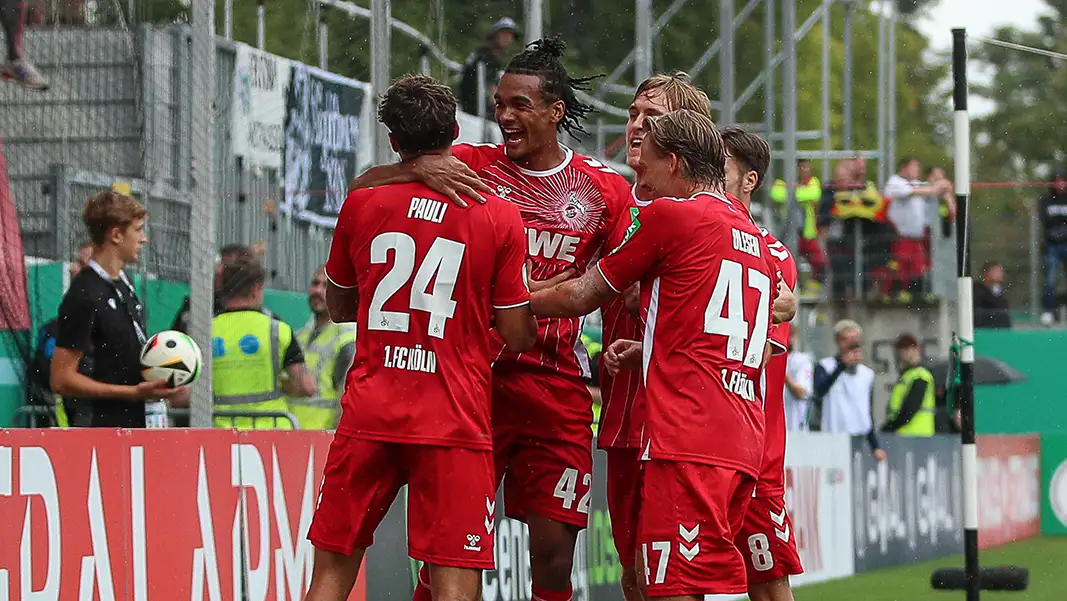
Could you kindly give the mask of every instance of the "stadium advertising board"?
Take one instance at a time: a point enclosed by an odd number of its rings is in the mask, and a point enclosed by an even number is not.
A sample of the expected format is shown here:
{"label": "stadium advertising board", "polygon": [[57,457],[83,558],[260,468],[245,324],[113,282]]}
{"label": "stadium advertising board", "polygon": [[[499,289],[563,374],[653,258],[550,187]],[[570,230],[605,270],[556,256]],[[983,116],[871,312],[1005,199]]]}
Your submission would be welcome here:
{"label": "stadium advertising board", "polygon": [[882,435],[881,440],[888,457],[882,463],[875,460],[865,438],[856,436],[852,440],[853,531],[855,550],[855,569],[857,573],[874,569],[923,561],[962,551],[962,500],[960,488],[961,468],[959,439],[948,435],[923,438]]}
{"label": "stadium advertising board", "polygon": [[1039,436],[988,435],[977,437],[978,471],[979,547],[986,548],[1038,535],[1040,531],[1040,468],[1041,442]]}
{"label": "stadium advertising board", "polygon": [[849,436],[799,432],[791,433],[787,439],[785,484],[787,506],[793,525],[793,532],[805,573],[790,580],[795,584],[800,585],[848,576],[853,573],[853,546],[851,526],[852,497],[851,476],[848,460],[851,447]]}
{"label": "stadium advertising board", "polygon": [[275,169],[281,168],[285,141],[286,95],[292,68],[288,60],[238,43],[236,47],[231,118],[231,134],[233,154],[244,159],[246,165]]}
{"label": "stadium advertising board", "polygon": [[1045,535],[1067,535],[1067,435],[1043,435],[1040,440],[1041,474],[1045,492],[1042,503],[1041,533]]}
{"label": "stadium advertising board", "polygon": [[365,84],[297,63],[292,63],[290,83],[286,98],[284,168],[284,201],[281,208],[298,218],[323,226],[332,228],[346,196],[349,181],[358,171],[364,114],[369,105],[370,87]]}
{"label": "stadium advertising board", "polygon": [[[302,600],[310,578],[313,549],[305,537],[316,503],[320,478],[330,440],[329,434],[313,432],[233,432],[221,430],[120,431],[110,430],[0,430],[0,516],[0,599],[98,599],[102,601],[145,601],[158,598],[215,601],[246,598],[261,601]],[[362,586],[351,596],[351,601],[366,599]]]}

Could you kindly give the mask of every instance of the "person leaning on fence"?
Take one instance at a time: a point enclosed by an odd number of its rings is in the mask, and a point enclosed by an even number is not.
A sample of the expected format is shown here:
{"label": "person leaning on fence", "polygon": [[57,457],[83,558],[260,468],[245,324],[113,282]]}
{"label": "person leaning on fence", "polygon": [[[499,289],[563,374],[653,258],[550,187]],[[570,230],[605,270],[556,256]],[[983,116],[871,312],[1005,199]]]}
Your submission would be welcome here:
{"label": "person leaning on fence", "polygon": [[814,384],[810,405],[809,430],[866,437],[875,457],[880,461],[886,456],[875,434],[871,412],[875,377],[874,371],[862,363],[862,328],[854,321],[845,319],[835,324],[833,331],[838,353],[834,356],[821,359],[815,367]]}
{"label": "person leaning on fence", "polygon": [[301,429],[318,430],[335,429],[340,413],[340,399],[344,389],[346,376],[355,356],[356,327],[353,323],[335,323],[331,320],[325,298],[327,281],[324,265],[316,270],[308,290],[308,303],[312,313],[304,327],[297,332],[296,337],[303,351],[306,366],[313,376],[318,391],[313,397],[293,397],[289,399],[289,411],[297,418]]}
{"label": "person leaning on fence", "polygon": [[291,425],[275,417],[254,418],[250,416],[262,412],[280,414],[288,412],[287,396],[308,397],[315,394],[315,381],[305,365],[303,353],[289,325],[266,315],[261,311],[267,273],[258,260],[241,259],[225,266],[222,271],[221,285],[229,292],[222,310],[212,321],[212,378],[215,409],[247,413],[251,415],[230,418],[216,417],[215,427],[232,427],[238,429],[290,429]]}
{"label": "person leaning on fence", "polygon": [[[833,183],[823,187],[823,197],[820,203],[818,226],[827,229],[827,247],[833,285],[831,299],[863,298],[872,288],[888,287],[889,277],[888,264],[891,256],[890,245],[896,233],[886,222],[887,203],[875,184],[867,179],[866,160],[862,158],[841,159],[835,166]],[[849,290],[855,280],[853,271],[862,267],[861,290]],[[857,253],[862,265],[855,265]]]}
{"label": "person leaning on fence", "polygon": [[180,405],[188,401],[188,388],[169,388],[166,379],[145,382],[141,375],[140,352],[147,339],[144,308],[124,270],[126,265],[137,260],[142,245],[147,241],[144,231],[147,216],[145,208],[133,198],[112,189],[89,197],[81,214],[93,244],[89,265],[73,278],[59,308],[56,338],[50,373],[51,390],[64,397],[64,404],[71,425],[79,427],[109,427],[142,428],[146,426],[145,402],[166,397]]}
{"label": "person leaning on fence", "polygon": [[885,186],[885,196],[890,200],[887,215],[898,235],[892,244],[894,267],[893,282],[888,292],[896,295],[901,302],[908,303],[921,295],[926,287],[924,280],[930,268],[929,245],[928,238],[930,226],[935,223],[935,204],[939,204],[940,199],[952,190],[952,184],[947,180],[941,180],[933,183],[921,181],[921,165],[917,158],[903,157],[898,163],[898,172],[888,179]]}
{"label": "person leaning on fence", "polygon": [[[810,162],[804,158],[797,162],[798,184],[796,191],[796,201],[802,212],[802,220],[799,230],[800,235],[798,243],[800,253],[808,262],[812,269],[812,279],[808,284],[811,293],[817,292],[823,279],[826,266],[826,257],[821,245],[820,234],[817,221],[817,214],[822,196],[822,185],[819,179],[812,174]],[[785,216],[788,198],[785,180],[777,179],[770,191],[771,199],[782,207],[780,212]]]}
{"label": "person leaning on fence", "polygon": [[895,345],[900,376],[892,391],[887,411],[887,420],[881,428],[881,432],[890,432],[905,436],[932,436],[935,432],[936,386],[932,373],[921,365],[921,349],[918,340],[910,334],[902,334],[897,339]]}

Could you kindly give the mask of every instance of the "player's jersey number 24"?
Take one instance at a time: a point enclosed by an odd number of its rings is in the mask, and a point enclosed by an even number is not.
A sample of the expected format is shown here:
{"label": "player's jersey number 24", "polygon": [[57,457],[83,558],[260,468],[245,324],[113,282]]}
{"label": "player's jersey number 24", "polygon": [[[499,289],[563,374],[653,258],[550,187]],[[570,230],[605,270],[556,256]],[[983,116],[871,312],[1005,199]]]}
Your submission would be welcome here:
{"label": "player's jersey number 24", "polygon": [[[393,265],[375,288],[369,308],[368,329],[408,333],[410,326],[410,313],[400,311],[386,311],[382,308],[415,274],[410,289],[409,309],[429,313],[428,336],[444,339],[447,320],[453,317],[457,305],[452,297],[466,248],[464,244],[441,237],[435,239],[416,271],[415,267],[416,247],[415,240],[409,235],[399,232],[387,232],[378,235],[372,240],[370,256],[372,264],[386,264],[391,250],[393,255]],[[426,292],[432,280],[433,286],[431,292]]]}

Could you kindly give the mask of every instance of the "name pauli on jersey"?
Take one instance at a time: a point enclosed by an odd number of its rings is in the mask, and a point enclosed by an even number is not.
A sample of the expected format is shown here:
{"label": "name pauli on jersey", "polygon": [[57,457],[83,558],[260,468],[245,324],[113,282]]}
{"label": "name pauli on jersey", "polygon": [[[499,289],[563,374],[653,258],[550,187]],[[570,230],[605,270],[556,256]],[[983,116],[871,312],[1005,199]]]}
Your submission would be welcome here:
{"label": "name pauli on jersey", "polygon": [[384,367],[386,368],[437,374],[438,361],[435,352],[423,348],[418,344],[413,347],[404,347],[387,345],[384,349]]}

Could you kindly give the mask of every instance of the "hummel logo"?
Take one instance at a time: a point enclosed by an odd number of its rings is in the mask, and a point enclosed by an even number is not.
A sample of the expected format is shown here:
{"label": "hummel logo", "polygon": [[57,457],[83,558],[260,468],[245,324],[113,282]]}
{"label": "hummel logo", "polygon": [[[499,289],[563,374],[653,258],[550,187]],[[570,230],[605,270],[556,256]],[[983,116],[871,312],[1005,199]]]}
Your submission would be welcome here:
{"label": "hummel logo", "polygon": [[699,522],[691,529],[686,528],[683,524],[679,524],[679,534],[686,543],[693,543],[691,547],[688,547],[684,544],[679,544],[679,552],[686,560],[691,562],[699,553],[700,549],[699,543],[695,542],[700,532]]}
{"label": "hummel logo", "polygon": [[786,509],[782,508],[780,512],[776,514],[775,512],[771,511],[769,513],[772,520],[776,525],[780,526],[784,525],[785,521],[786,513]]}
{"label": "hummel logo", "polygon": [[481,547],[477,545],[480,541],[481,536],[474,534],[468,534],[467,537],[468,544],[464,545],[464,550],[470,551],[481,552]]}
{"label": "hummel logo", "polygon": [[786,525],[784,530],[775,529],[775,534],[778,538],[784,542],[788,543],[790,536],[790,529],[788,525]]}
{"label": "hummel logo", "polygon": [[495,502],[491,501],[489,497],[486,497],[486,506],[487,514],[484,520],[484,524],[487,534],[491,535],[495,528]]}
{"label": "hummel logo", "polygon": [[775,528],[775,535],[784,542],[788,542],[790,537],[790,527],[785,523],[786,515],[786,509],[782,508],[780,512],[776,513],[772,511],[769,512],[770,517],[776,526],[783,527],[784,525],[784,529]]}

